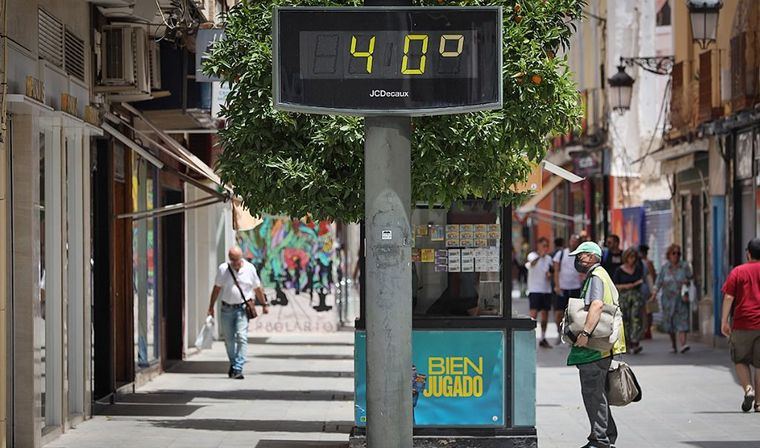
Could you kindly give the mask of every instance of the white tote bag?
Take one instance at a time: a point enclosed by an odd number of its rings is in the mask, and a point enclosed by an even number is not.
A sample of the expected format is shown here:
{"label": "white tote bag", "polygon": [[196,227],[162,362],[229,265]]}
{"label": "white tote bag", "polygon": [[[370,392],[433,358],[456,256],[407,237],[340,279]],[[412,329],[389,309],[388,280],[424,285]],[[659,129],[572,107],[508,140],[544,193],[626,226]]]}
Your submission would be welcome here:
{"label": "white tote bag", "polygon": [[200,331],[197,336],[195,342],[195,346],[200,350],[205,349],[209,349],[212,347],[214,330],[215,330],[215,321],[213,316],[207,316],[206,320]]}

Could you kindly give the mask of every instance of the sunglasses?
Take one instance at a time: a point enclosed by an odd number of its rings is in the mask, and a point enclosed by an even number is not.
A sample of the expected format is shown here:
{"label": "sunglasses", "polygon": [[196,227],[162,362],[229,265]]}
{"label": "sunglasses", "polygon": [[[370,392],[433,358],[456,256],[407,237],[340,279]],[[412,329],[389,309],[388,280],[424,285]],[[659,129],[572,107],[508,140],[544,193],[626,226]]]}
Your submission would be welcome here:
{"label": "sunglasses", "polygon": [[671,255],[675,255],[680,256],[681,254],[681,252],[671,252]]}

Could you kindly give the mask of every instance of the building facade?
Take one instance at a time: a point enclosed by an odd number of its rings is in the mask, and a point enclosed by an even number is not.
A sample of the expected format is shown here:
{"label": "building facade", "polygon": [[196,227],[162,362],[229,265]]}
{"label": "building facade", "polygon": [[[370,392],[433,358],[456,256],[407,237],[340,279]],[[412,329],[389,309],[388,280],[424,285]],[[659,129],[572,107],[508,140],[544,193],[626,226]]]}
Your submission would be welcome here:
{"label": "building facade", "polygon": [[[4,274],[0,283],[0,361],[3,365],[0,392],[4,405],[0,411],[0,446],[39,447],[98,411],[98,400],[115,400],[193,352],[194,336],[204,319],[215,269],[234,240],[229,194],[213,171],[218,121],[211,115],[211,85],[195,81],[195,36],[200,28],[215,28],[214,20],[234,2],[214,0],[149,1],[9,0],[2,3],[3,86],[0,119],[0,212],[0,265]],[[182,26],[164,27],[166,18],[183,20]]]}
{"label": "building facade", "polygon": [[663,150],[653,155],[661,161],[663,177],[667,177],[673,191],[674,241],[682,245],[693,265],[702,296],[694,315],[692,329],[708,340],[723,341],[720,331],[721,287],[730,268],[743,262],[747,242],[760,234],[758,210],[758,183],[760,148],[760,115],[756,112],[760,99],[760,81],[757,76],[760,65],[760,4],[754,1],[729,0],[722,2],[717,27],[717,41],[703,48],[693,42],[686,6],[675,1],[673,26],[675,63],[671,77],[672,87],[669,122],[670,127]]}
{"label": "building facade", "polygon": [[665,125],[665,113],[670,87],[667,76],[659,76],[632,62],[627,69],[635,79],[633,98],[628,112],[622,114],[612,110],[609,101],[610,90],[608,80],[617,70],[621,58],[639,58],[672,55],[672,33],[670,4],[666,1],[609,2],[605,0],[588,1],[586,18],[578,24],[566,56],[577,83],[584,111],[580,130],[555,139],[546,159],[571,171],[586,179],[574,184],[553,176],[545,176],[543,191],[517,210],[518,217],[524,218],[532,235],[523,235],[533,241],[539,236],[567,238],[570,233],[584,232],[595,241],[604,241],[608,234],[620,235],[624,248],[652,242],[658,248],[661,243],[652,236],[671,229],[654,228],[647,230],[646,222],[660,222],[646,218],[654,207],[649,203],[669,199],[670,192],[658,172],[658,163],[647,156],[660,146]]}

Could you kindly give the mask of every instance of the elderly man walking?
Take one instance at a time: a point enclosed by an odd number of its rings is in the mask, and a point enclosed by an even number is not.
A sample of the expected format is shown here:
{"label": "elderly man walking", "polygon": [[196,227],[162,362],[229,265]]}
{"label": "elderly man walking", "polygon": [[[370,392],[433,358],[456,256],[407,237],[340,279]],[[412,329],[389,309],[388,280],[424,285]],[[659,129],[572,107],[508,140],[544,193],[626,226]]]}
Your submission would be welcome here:
{"label": "elderly man walking", "polygon": [[616,425],[611,413],[606,394],[606,382],[613,355],[626,352],[625,342],[622,329],[620,338],[613,346],[611,351],[602,352],[588,348],[587,344],[601,316],[604,304],[617,304],[618,294],[609,274],[601,265],[602,250],[595,242],[583,242],[570,255],[575,256],[574,265],[578,272],[586,275],[580,295],[589,311],[583,330],[577,339],[569,354],[567,364],[576,366],[579,372],[582,396],[591,427],[588,442],[583,448],[609,448],[613,446],[618,436]]}
{"label": "elderly man walking", "polygon": [[[730,273],[723,287],[724,299],[722,309],[722,333],[730,339],[730,351],[744,395],[741,407],[742,411],[749,412],[754,407],[755,412],[760,412],[760,399],[757,394],[760,389],[760,239],[755,238],[749,242],[746,249],[747,263],[736,267]],[[752,365],[755,369],[754,388],[752,380]]]}
{"label": "elderly man walking", "polygon": [[243,367],[246,361],[248,338],[248,322],[244,302],[255,295],[257,300],[263,307],[263,312],[268,314],[268,305],[262,286],[261,281],[254,266],[243,258],[242,250],[237,246],[230,249],[228,253],[228,261],[219,265],[215,280],[215,285],[211,294],[208,315],[215,316],[215,302],[221,297],[221,326],[224,333],[226,349],[230,364],[227,377],[237,379],[243,379]]}

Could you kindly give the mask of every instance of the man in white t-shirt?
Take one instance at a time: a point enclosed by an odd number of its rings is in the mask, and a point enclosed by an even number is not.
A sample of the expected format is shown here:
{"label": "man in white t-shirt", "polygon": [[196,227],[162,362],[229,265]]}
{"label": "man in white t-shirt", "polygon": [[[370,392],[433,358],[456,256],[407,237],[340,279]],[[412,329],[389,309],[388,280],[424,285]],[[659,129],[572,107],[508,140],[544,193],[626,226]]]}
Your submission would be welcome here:
{"label": "man in white t-shirt", "polygon": [[228,377],[236,379],[243,379],[243,367],[246,361],[248,338],[248,320],[245,309],[244,302],[255,295],[257,300],[263,307],[263,313],[268,313],[268,306],[261,282],[255,267],[249,262],[243,258],[242,250],[237,246],[230,249],[228,253],[229,261],[219,265],[211,295],[208,315],[215,316],[215,302],[221,297],[221,317],[220,322],[225,338],[225,344],[230,364]]}
{"label": "man in white t-shirt", "polygon": [[557,344],[561,344],[561,323],[570,298],[580,298],[581,278],[582,274],[579,274],[574,265],[575,261],[575,256],[569,254],[576,249],[580,242],[579,235],[571,235],[568,247],[556,253],[553,260],[554,269],[555,301],[553,305],[555,313],[555,320],[560,334]]}
{"label": "man in white t-shirt", "polygon": [[541,337],[540,346],[546,348],[552,348],[545,337],[548,318],[548,313],[551,308],[551,299],[552,295],[551,280],[551,272],[553,264],[552,258],[549,254],[549,242],[547,238],[542,237],[537,240],[537,247],[536,251],[529,253],[527,259],[526,267],[528,271],[528,294],[530,310],[530,315],[534,320],[540,315]]}

